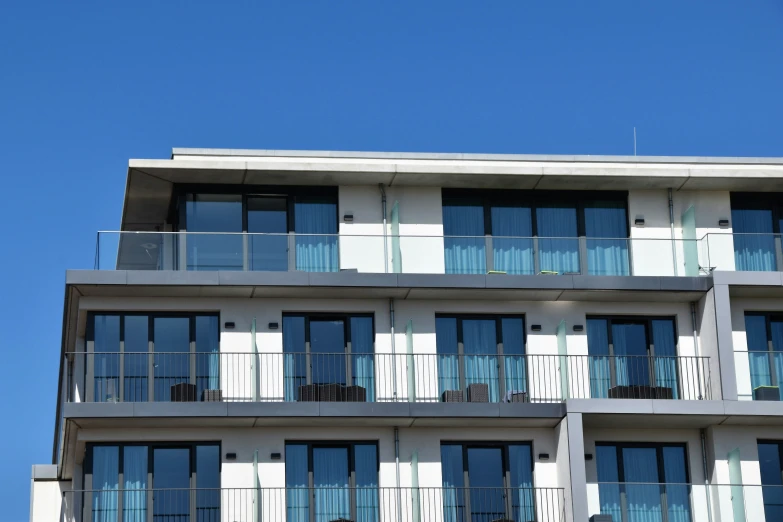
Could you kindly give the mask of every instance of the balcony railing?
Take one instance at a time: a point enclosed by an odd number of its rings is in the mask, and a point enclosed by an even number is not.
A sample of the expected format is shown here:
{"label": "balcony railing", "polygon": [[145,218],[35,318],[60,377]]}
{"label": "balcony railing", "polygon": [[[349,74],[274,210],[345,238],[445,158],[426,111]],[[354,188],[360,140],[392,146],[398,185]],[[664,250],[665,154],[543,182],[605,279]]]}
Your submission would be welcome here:
{"label": "balcony railing", "polygon": [[106,232],[98,232],[94,267],[99,270],[276,271],[391,273],[551,275],[667,276],[682,275],[699,276],[709,272],[701,239],[552,237],[351,235],[347,234],[332,235],[174,232]]}
{"label": "balcony railing", "polygon": [[60,522],[194,522],[323,522],[344,521],[367,522],[490,522],[504,520],[519,522],[566,522],[565,496],[562,488],[499,487],[495,488],[383,488],[370,486],[353,488],[311,487],[225,489],[128,489],[65,491],[63,495]]}
{"label": "balcony railing", "polygon": [[73,383],[70,400],[76,402],[313,402],[455,402],[494,403],[559,402],[566,399],[597,398],[707,400],[712,398],[709,358],[689,356],[670,357],[589,355],[498,355],[338,353],[95,353],[75,352],[67,354],[73,372],[68,381]]}
{"label": "balcony railing", "polygon": [[741,400],[782,401],[780,382],[783,377],[783,352],[771,351],[745,351],[736,350],[735,355],[735,369],[737,377],[738,395]]}

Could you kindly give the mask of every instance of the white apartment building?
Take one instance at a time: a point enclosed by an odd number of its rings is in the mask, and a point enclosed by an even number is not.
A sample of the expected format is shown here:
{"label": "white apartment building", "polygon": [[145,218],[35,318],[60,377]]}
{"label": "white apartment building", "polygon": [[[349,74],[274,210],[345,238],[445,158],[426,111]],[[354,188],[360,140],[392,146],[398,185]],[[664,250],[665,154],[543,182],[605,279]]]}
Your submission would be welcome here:
{"label": "white apartment building", "polygon": [[783,522],[783,253],[783,159],[366,153],[362,152],[174,149],[170,160],[130,160],[120,232],[99,232],[94,269],[66,272],[60,375],[52,463],[32,467],[31,522]]}

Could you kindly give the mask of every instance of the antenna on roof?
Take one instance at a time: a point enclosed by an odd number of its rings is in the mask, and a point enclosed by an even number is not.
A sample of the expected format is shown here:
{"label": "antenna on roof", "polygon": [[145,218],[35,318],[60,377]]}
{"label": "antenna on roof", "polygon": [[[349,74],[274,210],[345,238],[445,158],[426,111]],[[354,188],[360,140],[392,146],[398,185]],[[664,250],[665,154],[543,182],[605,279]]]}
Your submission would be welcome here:
{"label": "antenna on roof", "polygon": [[633,128],[634,142],[634,156],[638,155],[637,154],[637,144],[636,127]]}

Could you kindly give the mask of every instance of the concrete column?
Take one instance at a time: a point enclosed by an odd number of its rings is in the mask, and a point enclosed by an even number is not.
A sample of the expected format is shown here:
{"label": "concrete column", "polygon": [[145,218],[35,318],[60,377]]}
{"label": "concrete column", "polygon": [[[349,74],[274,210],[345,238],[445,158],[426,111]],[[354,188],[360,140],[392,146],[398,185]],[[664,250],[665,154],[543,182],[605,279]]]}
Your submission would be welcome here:
{"label": "concrete column", "polygon": [[587,496],[586,479],[583,421],[581,413],[568,413],[563,422],[567,422],[567,432],[570,475],[570,490],[572,518],[573,522],[587,522],[589,517]]}
{"label": "concrete column", "polygon": [[719,359],[722,400],[738,401],[736,372],[734,358],[732,331],[731,302],[729,292],[729,286],[725,284],[715,284],[713,288],[713,294]]}

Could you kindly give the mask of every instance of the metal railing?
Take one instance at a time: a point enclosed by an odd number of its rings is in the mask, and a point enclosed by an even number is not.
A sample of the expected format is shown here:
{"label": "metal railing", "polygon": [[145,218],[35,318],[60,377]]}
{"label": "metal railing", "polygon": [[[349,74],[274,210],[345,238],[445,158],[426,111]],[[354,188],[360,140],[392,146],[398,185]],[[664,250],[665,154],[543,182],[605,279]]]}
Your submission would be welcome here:
{"label": "metal railing", "polygon": [[470,355],[347,353],[104,353],[75,352],[67,354],[74,372],[69,400],[73,402],[405,402],[453,402],[494,403],[559,402],[566,399],[597,398],[703,400],[713,399],[709,357],[680,356],[676,357],[567,355]]}
{"label": "metal railing", "polygon": [[648,276],[703,275],[708,272],[699,259],[707,257],[701,239],[557,237],[384,235],[323,234],[297,234],[100,231],[97,236],[94,268],[100,270],[189,270],[337,272],[343,270],[371,273],[399,272],[404,273],[551,275],[644,275]]}
{"label": "metal railing", "polygon": [[207,489],[127,489],[68,491],[63,492],[60,522],[312,522],[352,521],[361,522],[490,522],[504,520],[519,522],[566,522],[565,496],[562,488],[499,487],[495,488],[455,488],[303,487],[283,488]]}
{"label": "metal railing", "polygon": [[783,352],[771,351],[734,350],[735,371],[737,376],[738,396],[741,400],[781,401],[780,384],[783,377],[780,373],[780,369],[783,365]]}

